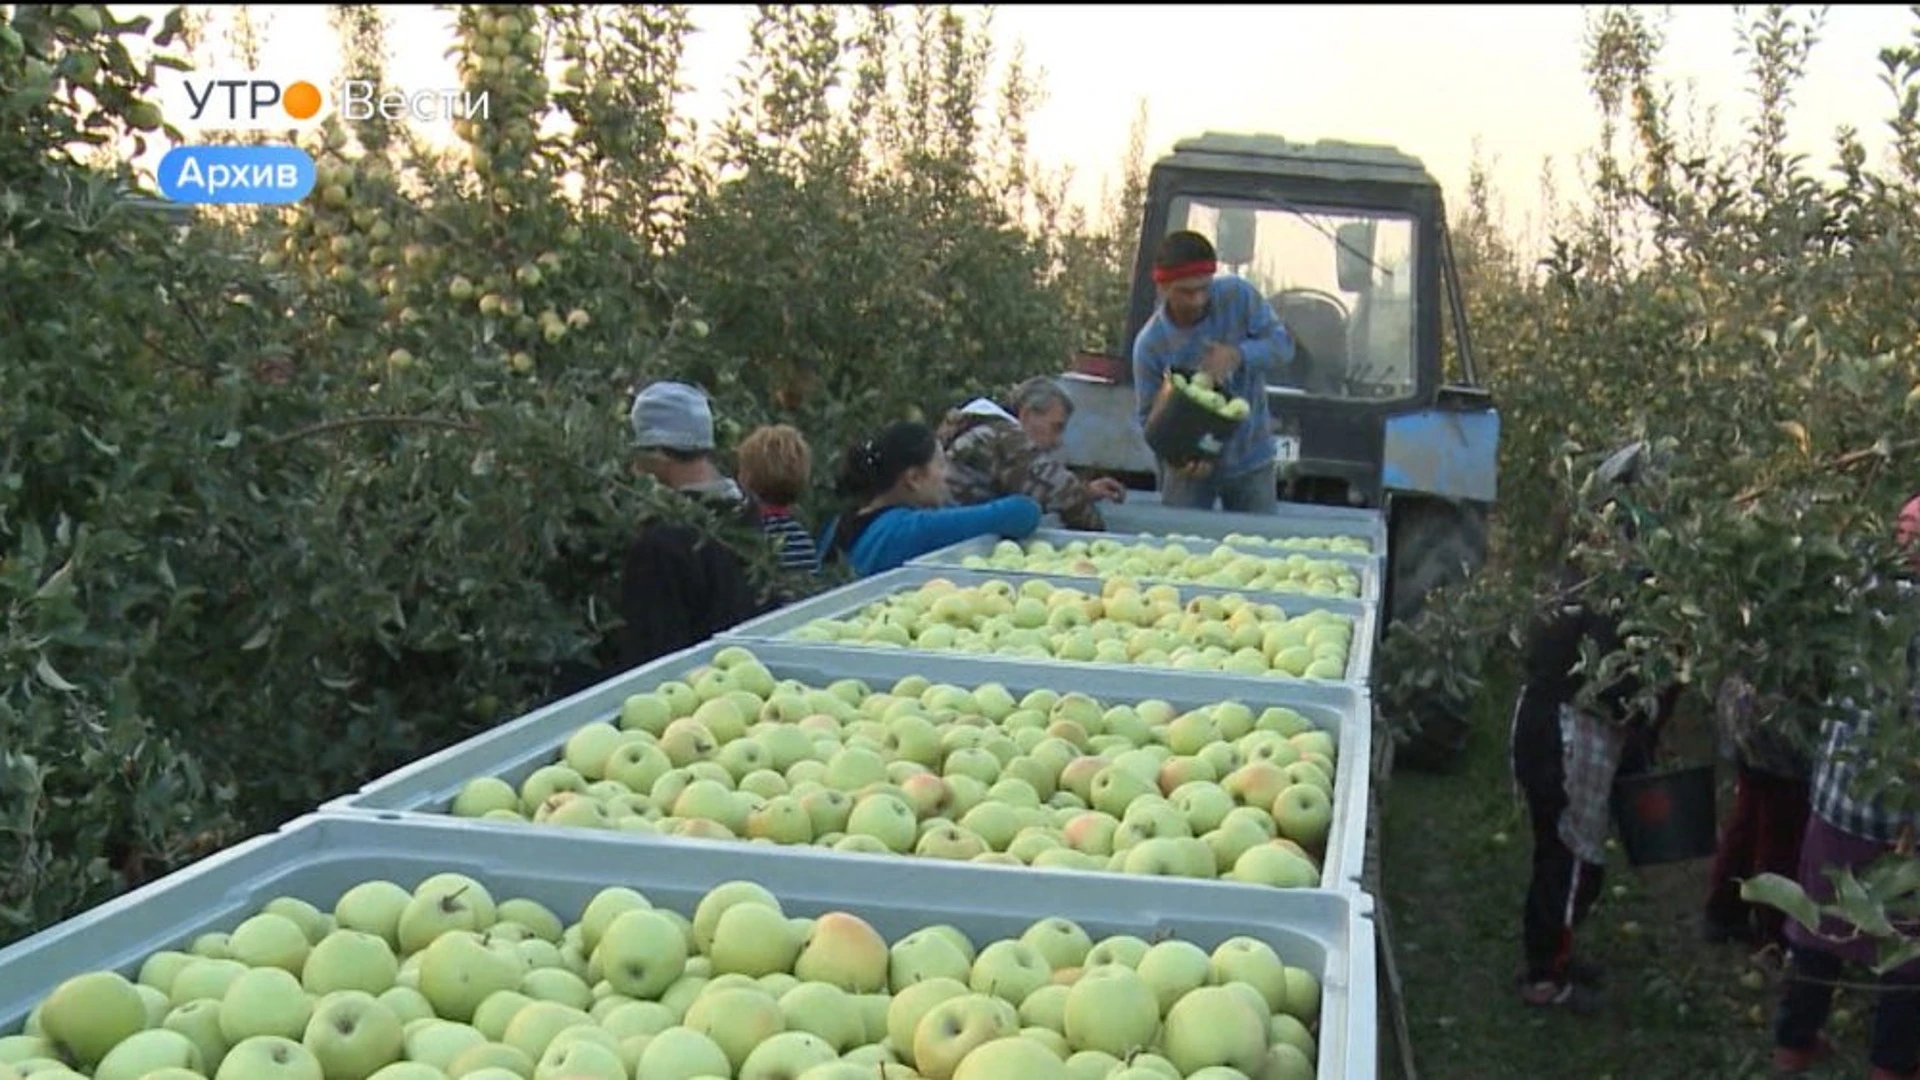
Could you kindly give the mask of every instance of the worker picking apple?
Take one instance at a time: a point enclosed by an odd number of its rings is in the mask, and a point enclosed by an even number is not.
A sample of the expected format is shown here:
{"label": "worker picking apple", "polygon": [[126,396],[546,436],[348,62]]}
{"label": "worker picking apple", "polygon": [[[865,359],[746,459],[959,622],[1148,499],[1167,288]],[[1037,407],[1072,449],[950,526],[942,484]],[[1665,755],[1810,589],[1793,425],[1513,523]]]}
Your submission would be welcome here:
{"label": "worker picking apple", "polygon": [[1146,429],[1174,392],[1185,393],[1215,413],[1241,419],[1215,459],[1176,464],[1163,459],[1158,462],[1163,503],[1171,507],[1269,514],[1277,509],[1277,453],[1266,402],[1268,377],[1295,363],[1296,343],[1261,292],[1243,277],[1217,274],[1217,255],[1213,243],[1195,231],[1177,231],[1165,237],[1155,255],[1153,275],[1161,304],[1135,340],[1133,358],[1139,423]]}

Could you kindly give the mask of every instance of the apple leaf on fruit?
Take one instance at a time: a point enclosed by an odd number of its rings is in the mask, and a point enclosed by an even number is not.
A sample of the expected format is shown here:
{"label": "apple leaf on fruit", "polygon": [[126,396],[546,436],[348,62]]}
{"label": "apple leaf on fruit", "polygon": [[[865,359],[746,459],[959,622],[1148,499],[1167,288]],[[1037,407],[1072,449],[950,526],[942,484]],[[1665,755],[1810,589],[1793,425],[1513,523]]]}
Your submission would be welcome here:
{"label": "apple leaf on fruit", "polygon": [[1767,905],[1781,911],[1809,930],[1817,929],[1819,922],[1819,910],[1798,882],[1778,874],[1765,873],[1742,881],[1740,896],[1747,902]]}

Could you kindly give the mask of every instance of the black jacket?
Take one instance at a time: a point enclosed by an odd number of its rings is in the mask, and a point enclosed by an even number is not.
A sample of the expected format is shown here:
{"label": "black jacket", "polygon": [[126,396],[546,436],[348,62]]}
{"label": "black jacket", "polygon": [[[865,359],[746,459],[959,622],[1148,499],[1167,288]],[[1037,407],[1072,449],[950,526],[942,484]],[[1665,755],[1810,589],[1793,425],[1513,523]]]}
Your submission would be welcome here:
{"label": "black jacket", "polygon": [[[1590,608],[1576,593],[1571,572],[1562,574],[1560,589],[1550,608],[1529,627],[1524,666],[1525,683],[1513,719],[1513,764],[1516,778],[1525,788],[1552,789],[1563,783],[1559,707],[1576,700],[1592,673],[1572,670],[1581,662],[1582,642],[1592,640],[1600,657],[1619,649],[1622,643],[1618,618]],[[1658,730],[1669,714],[1681,689],[1677,683],[1662,690],[1655,716],[1649,716],[1630,705],[1642,689],[1642,680],[1630,668],[1596,693],[1596,707],[1603,717],[1628,725],[1629,739],[1619,770],[1623,776],[1649,768]]]}
{"label": "black jacket", "polygon": [[[624,622],[619,669],[623,671],[700,642],[770,609],[775,601],[752,580],[743,557],[719,538],[706,536],[693,526],[665,522],[645,525],[628,550],[623,567],[620,608]],[[721,514],[736,514],[753,535],[760,535],[757,507],[752,501],[703,493],[686,495],[703,501]]]}

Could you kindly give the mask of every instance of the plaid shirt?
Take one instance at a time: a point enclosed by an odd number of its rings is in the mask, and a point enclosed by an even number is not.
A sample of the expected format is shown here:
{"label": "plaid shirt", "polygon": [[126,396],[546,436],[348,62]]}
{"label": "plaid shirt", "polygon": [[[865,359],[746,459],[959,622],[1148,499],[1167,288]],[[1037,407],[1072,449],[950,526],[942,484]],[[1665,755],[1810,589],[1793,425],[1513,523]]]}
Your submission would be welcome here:
{"label": "plaid shirt", "polygon": [[1011,414],[982,400],[948,414],[937,435],[948,460],[948,488],[956,504],[974,505],[1012,494],[1026,494],[1040,504],[1044,512],[1056,513],[1068,529],[1104,531],[1104,522],[1091,489],[1057,458],[1040,451]]}
{"label": "plaid shirt", "polygon": [[1626,745],[1627,730],[1563,703],[1558,711],[1562,746],[1562,759],[1568,803],[1559,820],[1557,830],[1560,839],[1583,861],[1597,866],[1607,863],[1604,844],[1609,828],[1610,791]]}
{"label": "plaid shirt", "polygon": [[[1872,789],[1866,788],[1861,775],[1871,763],[1872,744],[1879,719],[1848,697],[1836,705],[1841,714],[1826,721],[1824,746],[1814,769],[1812,803],[1814,812],[1829,824],[1856,837],[1888,844],[1897,842],[1905,831],[1920,831],[1920,803],[1906,793],[1907,786],[1895,780]],[[1908,644],[1907,661],[1910,678],[1920,674],[1920,637]],[[1920,711],[1920,686],[1915,687],[1901,718],[1911,725]]]}

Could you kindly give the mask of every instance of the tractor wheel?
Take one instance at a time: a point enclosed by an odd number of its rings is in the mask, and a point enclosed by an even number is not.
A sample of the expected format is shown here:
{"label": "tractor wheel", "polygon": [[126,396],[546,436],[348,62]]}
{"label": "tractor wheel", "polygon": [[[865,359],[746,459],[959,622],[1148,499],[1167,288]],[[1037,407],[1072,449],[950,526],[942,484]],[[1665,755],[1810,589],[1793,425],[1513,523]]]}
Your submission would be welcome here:
{"label": "tractor wheel", "polygon": [[[1413,630],[1428,593],[1461,580],[1483,565],[1486,549],[1486,520],[1481,508],[1433,502],[1416,502],[1396,507],[1391,525],[1388,634]],[[1452,701],[1436,694],[1410,706],[1416,715],[1399,718],[1410,735],[1395,751],[1400,765],[1419,771],[1443,771],[1454,767],[1465,748],[1471,727],[1472,701]]]}

